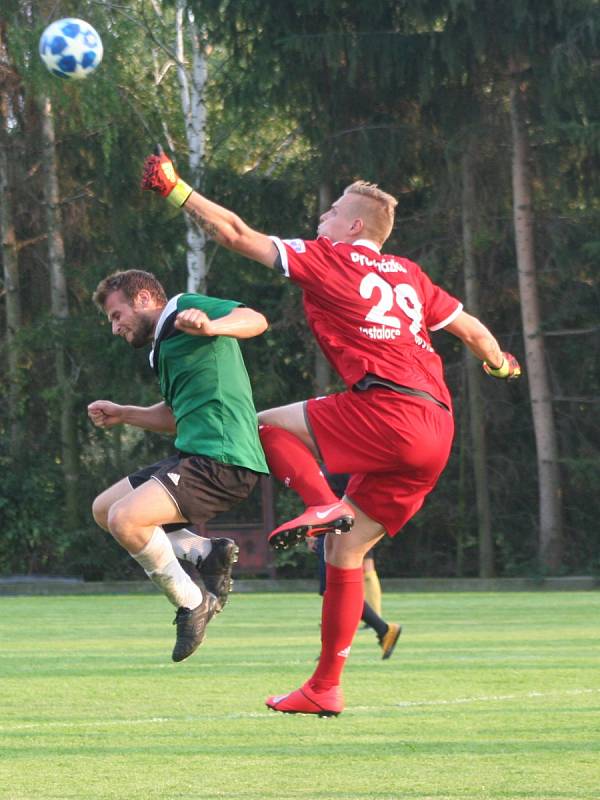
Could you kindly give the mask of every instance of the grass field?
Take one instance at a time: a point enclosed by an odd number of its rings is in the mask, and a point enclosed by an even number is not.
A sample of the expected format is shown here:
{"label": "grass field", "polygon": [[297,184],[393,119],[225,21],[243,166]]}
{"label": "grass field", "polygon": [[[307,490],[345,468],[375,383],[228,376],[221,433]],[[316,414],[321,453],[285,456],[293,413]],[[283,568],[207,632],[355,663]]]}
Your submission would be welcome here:
{"label": "grass field", "polygon": [[161,596],[0,597],[0,800],[100,799],[137,800],[256,800],[298,798],[305,800],[433,800],[460,799],[597,800],[600,796],[600,592],[384,595],[386,617],[403,622],[404,631],[393,658],[382,662],[373,633],[359,631],[345,675],[346,712],[332,719],[277,714],[264,708],[264,696],[294,689],[311,673],[318,650],[320,598],[309,594],[234,594],[227,610],[211,623],[205,643],[194,657],[178,665],[169,662],[174,632],[171,609]]}

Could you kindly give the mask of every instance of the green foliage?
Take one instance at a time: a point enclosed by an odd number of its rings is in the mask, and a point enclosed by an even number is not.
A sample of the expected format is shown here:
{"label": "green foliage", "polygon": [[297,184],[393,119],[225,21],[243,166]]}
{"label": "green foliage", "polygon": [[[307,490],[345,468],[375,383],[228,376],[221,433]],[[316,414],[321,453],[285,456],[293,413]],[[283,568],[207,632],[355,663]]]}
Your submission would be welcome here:
{"label": "green foliage", "polygon": [[53,574],[62,561],[70,539],[62,527],[60,500],[62,496],[62,484],[60,467],[56,460],[40,454],[41,460],[34,464],[30,461],[16,464],[6,457],[2,458],[2,471],[5,478],[0,499],[0,523],[3,533],[0,539],[0,569],[2,574],[21,573],[26,572],[30,573]]}
{"label": "green foliage", "polygon": [[[599,563],[596,523],[600,510],[592,479],[600,448],[596,414],[598,387],[598,166],[598,4],[591,0],[513,3],[429,0],[417,3],[372,1],[366,15],[360,3],[300,0],[293,5],[245,0],[190,2],[208,52],[207,147],[200,188],[260,230],[284,236],[313,236],[317,222],[319,189],[329,185],[335,194],[356,177],[374,181],[399,197],[397,220],[388,249],[416,260],[448,291],[463,297],[459,165],[467,135],[477,140],[478,256],[483,317],[508,350],[523,354],[513,234],[506,82],[511,57],[517,60],[529,92],[539,292],[558,426],[567,532],[571,542],[563,569],[580,573]],[[172,295],[186,287],[184,218],[138,190],[141,162],[155,141],[171,137],[175,157],[184,165],[187,149],[176,71],[171,64],[174,4],[61,4],[60,15],[74,13],[92,21],[104,40],[105,60],[94,77],[73,86],[49,76],[37,58],[37,39],[47,21],[39,6],[9,0],[4,9],[7,53],[2,143],[10,155],[10,200],[18,243],[22,327],[15,333],[20,354],[18,422],[23,426],[17,454],[11,448],[8,414],[0,410],[0,458],[8,476],[0,492],[0,571],[65,573],[93,578],[131,575],[129,561],[94,525],[89,510],[94,494],[132,470],[170,452],[165,436],[93,429],[86,416],[86,404],[99,397],[140,404],[155,403],[159,393],[145,356],[114,339],[89,298],[99,280],[113,270],[137,266],[154,271]],[[259,410],[312,396],[315,348],[302,313],[300,292],[281,277],[208,244],[208,292],[243,301],[267,315],[271,329],[243,346]],[[383,574],[477,574],[475,499],[464,402],[463,349],[446,334],[434,336],[456,401],[457,437],[448,469],[424,508],[399,537],[381,545]],[[519,386],[483,382],[498,573],[515,575],[537,571],[537,514],[536,453],[525,377]],[[49,314],[50,281],[42,193],[39,96],[48,93],[54,108],[70,317],[59,326]],[[80,518],[76,530],[65,531],[59,416],[62,404],[53,362],[57,347],[66,348],[78,439]],[[292,494],[280,490],[276,497],[278,519],[295,515],[298,505]],[[297,553],[285,573],[312,574],[311,558]],[[1,339],[0,358],[6,363],[5,339]]]}

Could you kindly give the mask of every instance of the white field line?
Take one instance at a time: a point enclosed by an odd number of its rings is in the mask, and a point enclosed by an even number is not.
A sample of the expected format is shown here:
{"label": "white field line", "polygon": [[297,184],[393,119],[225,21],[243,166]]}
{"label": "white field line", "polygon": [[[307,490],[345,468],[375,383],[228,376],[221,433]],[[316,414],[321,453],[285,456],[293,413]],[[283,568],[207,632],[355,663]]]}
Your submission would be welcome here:
{"label": "white field line", "polygon": [[[600,687],[549,692],[534,691],[518,694],[496,695],[485,695],[460,698],[414,701],[403,701],[391,705],[379,706],[351,706],[348,710],[352,712],[377,712],[388,711],[392,708],[432,707],[503,702],[516,700],[553,698],[600,694]],[[42,732],[49,729],[78,729],[133,726],[140,725],[160,725],[172,723],[187,723],[205,720],[211,717],[206,715],[189,716],[182,717],[154,717],[130,719],[93,719],[75,722],[62,721],[35,722],[0,725],[0,734],[32,730]],[[234,712],[217,717],[220,719],[243,719],[264,718],[276,719],[281,716],[270,711]]]}
{"label": "white field line", "polygon": [[446,706],[450,705],[471,704],[485,702],[501,702],[513,700],[560,697],[595,694],[600,693],[600,688],[587,688],[585,689],[560,690],[549,692],[545,692],[533,691],[525,693],[500,695],[485,695],[461,698],[447,699],[439,699],[428,701],[402,701],[396,704],[399,707]]}

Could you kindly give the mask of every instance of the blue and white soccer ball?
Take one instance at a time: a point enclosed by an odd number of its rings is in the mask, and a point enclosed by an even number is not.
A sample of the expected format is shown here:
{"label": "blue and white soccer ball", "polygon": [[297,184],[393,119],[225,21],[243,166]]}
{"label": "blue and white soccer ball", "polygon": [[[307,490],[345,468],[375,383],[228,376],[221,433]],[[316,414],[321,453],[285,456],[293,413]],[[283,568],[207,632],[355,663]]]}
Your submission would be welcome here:
{"label": "blue and white soccer ball", "polygon": [[64,18],[51,23],[44,31],[40,39],[39,52],[44,64],[51,73],[59,77],[69,79],[83,79],[92,73],[99,65],[103,56],[103,47],[101,39],[97,31],[88,23],[78,18]]}

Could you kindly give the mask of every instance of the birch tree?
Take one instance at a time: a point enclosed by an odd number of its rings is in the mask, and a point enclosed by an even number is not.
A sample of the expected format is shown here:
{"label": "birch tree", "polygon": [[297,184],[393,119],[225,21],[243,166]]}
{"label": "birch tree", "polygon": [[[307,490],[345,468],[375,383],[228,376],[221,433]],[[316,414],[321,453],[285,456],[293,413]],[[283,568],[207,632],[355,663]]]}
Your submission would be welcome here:
{"label": "birch tree", "polygon": [[[189,8],[186,0],[177,0],[176,17],[176,45],[177,71],[188,150],[188,168],[191,185],[195,187],[201,187],[206,143],[206,107],[204,93],[207,80],[207,50],[193,13]],[[206,284],[206,235],[188,214],[184,215],[187,232],[187,288],[189,292],[204,291]],[[190,51],[190,68],[186,68],[186,42]]]}

